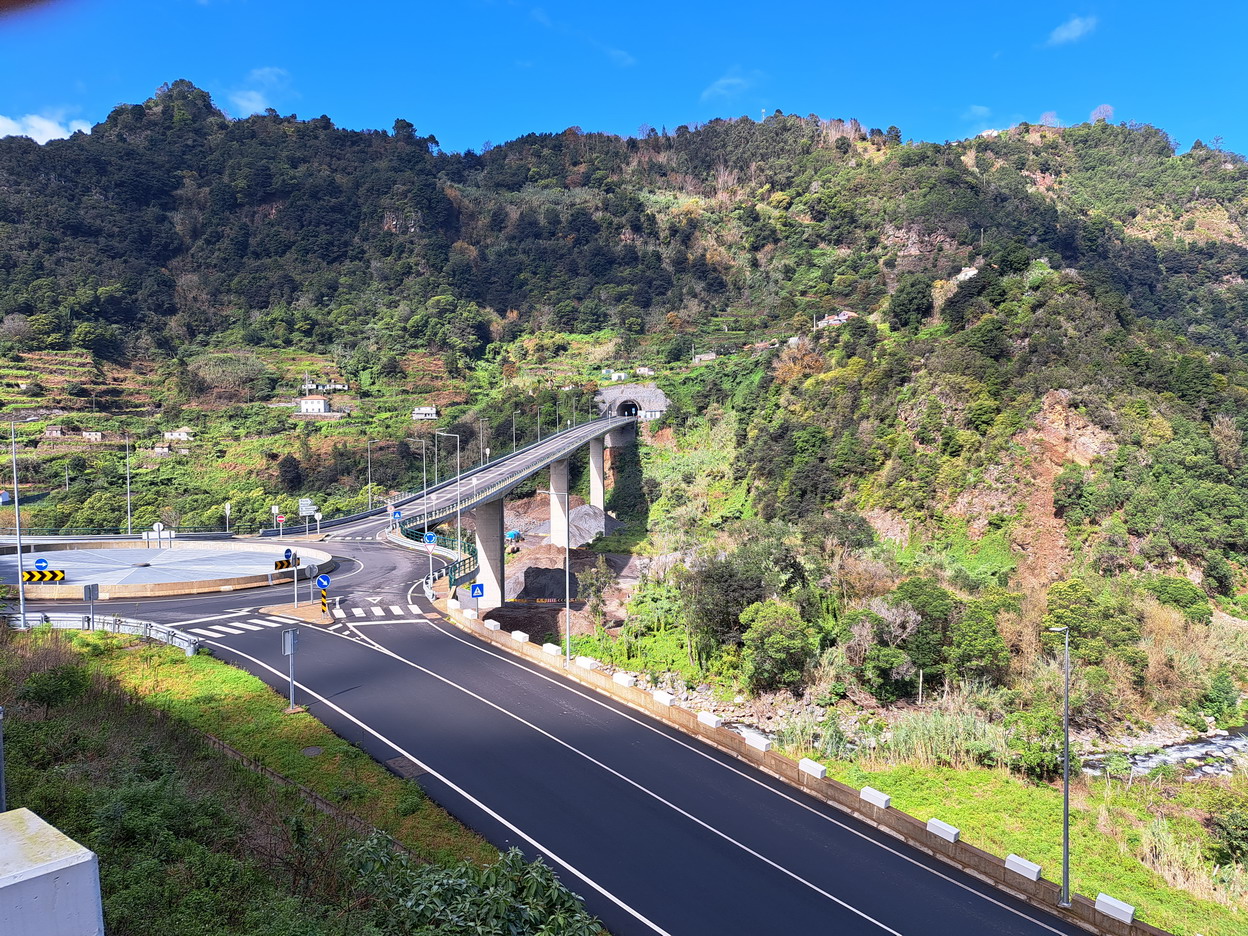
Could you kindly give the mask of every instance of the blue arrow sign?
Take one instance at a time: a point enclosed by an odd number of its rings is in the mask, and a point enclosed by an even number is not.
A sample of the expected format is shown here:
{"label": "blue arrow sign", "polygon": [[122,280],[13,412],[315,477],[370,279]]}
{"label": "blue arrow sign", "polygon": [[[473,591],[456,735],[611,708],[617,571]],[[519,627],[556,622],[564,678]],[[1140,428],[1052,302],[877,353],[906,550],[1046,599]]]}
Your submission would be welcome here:
{"label": "blue arrow sign", "polygon": [[424,535],[424,542],[428,544],[434,544],[436,541],[436,535],[431,532],[426,532]]}
{"label": "blue arrow sign", "polygon": [[317,587],[324,589],[329,587],[331,581],[330,576],[326,574],[321,574],[316,580]]}
{"label": "blue arrow sign", "polygon": [[470,593],[472,598],[484,598],[484,585],[479,583],[472,584]]}
{"label": "blue arrow sign", "polygon": [[402,515],[402,510],[394,510],[392,513],[392,519],[397,520],[401,519]]}
{"label": "blue arrow sign", "polygon": [[38,558],[34,564],[36,569],[42,571],[47,569],[49,564],[47,560],[42,558]]}
{"label": "blue arrow sign", "polygon": [[284,558],[288,560],[292,558],[292,549],[287,548],[284,553]]}

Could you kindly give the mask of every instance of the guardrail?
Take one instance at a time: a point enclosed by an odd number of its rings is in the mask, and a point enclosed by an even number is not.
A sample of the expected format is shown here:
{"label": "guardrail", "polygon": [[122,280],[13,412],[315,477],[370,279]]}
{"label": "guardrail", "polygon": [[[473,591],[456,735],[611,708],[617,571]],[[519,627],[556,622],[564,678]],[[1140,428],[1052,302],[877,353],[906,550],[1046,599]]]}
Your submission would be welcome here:
{"label": "guardrail", "polygon": [[[565,438],[565,444],[553,447],[538,465],[530,465],[510,473],[486,487],[475,487],[469,500],[452,503],[400,520],[399,527],[401,534],[410,537],[409,531],[422,530],[430,525],[464,509],[469,508],[482,500],[507,489],[544,467],[548,462],[558,460],[569,455],[590,439],[637,421],[633,417],[607,417],[579,425],[519,451],[515,454],[533,449],[538,445],[546,445],[552,440],[561,436]],[[466,478],[484,469],[486,465],[463,473],[460,478]],[[593,426],[595,431],[587,436],[582,431],[587,426]],[[429,492],[442,489],[456,481],[452,479]],[[574,440],[568,440],[567,436],[574,433],[578,436]]]}
{"label": "guardrail", "polygon": [[183,649],[188,656],[194,655],[201,642],[195,638],[154,622],[125,618],[70,614],[27,614],[23,616],[19,614],[8,615],[8,626],[17,630],[28,630],[41,626],[49,626],[54,629],[100,630],[112,633],[122,633],[156,640]]}

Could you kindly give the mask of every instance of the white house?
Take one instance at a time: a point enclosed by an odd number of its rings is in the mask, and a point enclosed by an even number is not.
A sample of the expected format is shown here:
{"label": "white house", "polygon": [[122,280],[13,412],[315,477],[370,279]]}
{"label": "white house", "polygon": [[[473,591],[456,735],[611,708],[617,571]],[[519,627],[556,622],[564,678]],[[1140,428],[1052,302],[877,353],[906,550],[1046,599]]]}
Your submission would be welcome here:
{"label": "white house", "polygon": [[319,395],[309,395],[299,399],[299,412],[303,415],[324,415],[330,413],[329,400],[327,397]]}
{"label": "white house", "polygon": [[87,430],[82,432],[82,435],[85,441],[92,442],[103,442],[103,432],[96,430]]}
{"label": "white house", "polygon": [[63,437],[63,427],[60,425],[49,425],[44,428],[43,433],[44,438],[59,438]]}
{"label": "white house", "polygon": [[642,366],[635,369],[635,373],[639,376],[655,376],[655,370],[649,367]]}
{"label": "white house", "polygon": [[717,354],[713,352],[705,352],[707,353],[698,354],[693,357],[693,364],[698,365],[708,363],[717,359]]}
{"label": "white house", "polygon": [[418,421],[423,420],[436,420],[438,417],[438,412],[436,406],[425,406],[421,407],[415,407],[412,411],[411,418]]}
{"label": "white house", "polygon": [[189,427],[185,426],[177,429],[163,432],[163,439],[166,441],[181,441],[186,442],[193,441],[194,434],[194,430]]}
{"label": "white house", "polygon": [[625,372],[615,371],[610,374],[610,379],[614,382],[626,381],[629,375]]}

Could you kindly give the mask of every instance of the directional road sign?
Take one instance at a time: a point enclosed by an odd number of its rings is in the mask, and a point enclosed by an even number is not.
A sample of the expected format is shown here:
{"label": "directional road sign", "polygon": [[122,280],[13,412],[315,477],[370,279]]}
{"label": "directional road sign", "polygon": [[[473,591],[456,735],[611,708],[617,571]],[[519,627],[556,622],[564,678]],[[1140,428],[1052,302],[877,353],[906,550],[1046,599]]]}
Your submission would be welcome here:
{"label": "directional road sign", "polygon": [[317,588],[326,589],[330,586],[331,581],[330,576],[326,574],[323,574],[317,577],[316,582]]}
{"label": "directional road sign", "polygon": [[279,524],[283,524],[287,516],[280,514],[276,515],[276,519]]}
{"label": "directional road sign", "polygon": [[484,585],[480,583],[474,583],[471,585],[470,596],[473,598],[484,598]]}
{"label": "directional road sign", "polygon": [[99,584],[88,584],[83,586],[83,600],[86,601],[91,602],[99,599]]}
{"label": "directional road sign", "polygon": [[288,559],[274,561],[274,569],[279,571],[292,568],[292,561]]}
{"label": "directional road sign", "polygon": [[436,544],[436,535],[431,532],[426,532],[424,535],[424,542],[428,544]]}
{"label": "directional road sign", "polygon": [[49,565],[48,561],[43,558],[38,558],[34,564],[36,569],[42,571],[47,569]]}
{"label": "directional road sign", "polygon": [[291,559],[293,554],[291,549],[287,548],[284,552],[284,558],[288,560]]}
{"label": "directional road sign", "polygon": [[64,581],[65,576],[64,570],[25,570],[22,574],[22,581],[38,583],[41,582]]}

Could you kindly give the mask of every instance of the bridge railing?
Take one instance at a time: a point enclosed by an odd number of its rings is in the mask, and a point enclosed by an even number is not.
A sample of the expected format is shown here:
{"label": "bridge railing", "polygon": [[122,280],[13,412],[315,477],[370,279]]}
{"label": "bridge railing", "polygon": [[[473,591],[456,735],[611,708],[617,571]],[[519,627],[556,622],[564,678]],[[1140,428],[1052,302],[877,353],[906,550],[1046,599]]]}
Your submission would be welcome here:
{"label": "bridge railing", "polygon": [[[540,469],[541,465],[535,467],[529,466],[511,472],[486,486],[475,486],[468,501],[461,500],[458,504],[449,504],[402,519],[399,523],[400,533],[411,538],[416,538],[413,533],[468,507],[474,506],[483,499],[508,489]],[[570,433],[591,424],[604,433],[635,421],[634,417],[608,417],[575,427]],[[543,464],[568,456],[587,441],[582,437],[551,449],[548,459],[543,459]],[[440,491],[456,481],[452,479],[438,486]],[[461,480],[479,471],[480,467],[460,476]],[[519,451],[525,451],[539,444],[549,443],[548,439]]]}
{"label": "bridge railing", "polygon": [[7,616],[7,623],[12,629],[27,630],[41,626],[48,626],[54,629],[64,629],[97,631],[138,636],[159,641],[183,649],[188,656],[194,655],[201,643],[198,639],[154,622],[111,616],[68,614],[28,613],[24,615],[12,614]]}

